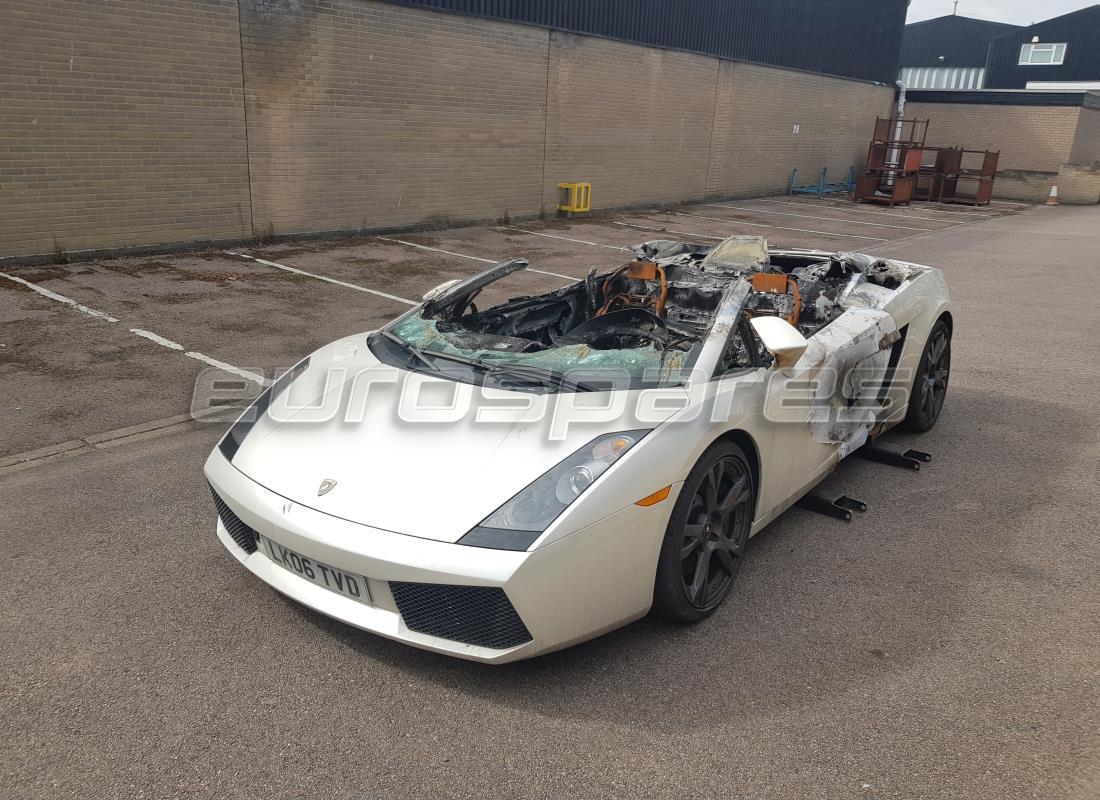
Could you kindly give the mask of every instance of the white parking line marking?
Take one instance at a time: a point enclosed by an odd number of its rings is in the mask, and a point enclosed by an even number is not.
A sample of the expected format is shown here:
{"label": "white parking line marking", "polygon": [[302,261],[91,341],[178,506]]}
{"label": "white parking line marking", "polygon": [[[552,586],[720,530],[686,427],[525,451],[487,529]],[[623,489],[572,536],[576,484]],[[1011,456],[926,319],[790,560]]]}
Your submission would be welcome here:
{"label": "white parking line marking", "polygon": [[48,298],[67,305],[81,312],[105,322],[116,324],[119,320],[104,312],[88,307],[62,295],[58,294],[24,279],[0,271],[0,276],[21,284]]}
{"label": "white parking line marking", "polygon": [[853,220],[840,220],[836,218],[777,211],[741,207],[722,204],[702,204],[711,207],[718,207],[750,213],[769,214],[805,218],[835,222],[840,221],[846,224],[854,224],[902,229],[906,230],[929,231],[938,230],[911,226],[897,225],[882,223],[876,223]]}
{"label": "white parking line marking", "polygon": [[185,350],[184,346],[160,336],[152,332],[131,327],[130,332],[136,335],[150,340],[166,348],[181,351]]}
{"label": "white parking line marking", "polygon": [[829,232],[760,223],[756,223],[712,217],[684,212],[658,212],[667,213],[678,216],[685,216],[721,222],[732,225],[745,225],[792,231],[809,233],[818,235],[878,241],[890,241],[889,237],[874,237],[843,233]]}
{"label": "white parking line marking", "polygon": [[[182,353],[186,356],[264,386],[269,385],[272,381],[256,373],[238,368],[195,351],[189,351]],[[132,327],[129,331],[138,336],[149,340],[165,348],[178,351],[186,350],[185,346],[149,331]]]}
{"label": "white parking line marking", "polygon": [[514,227],[504,227],[497,230],[509,230],[537,236],[556,239],[603,248],[610,249],[618,252],[629,251],[628,247],[620,247],[608,245],[567,237],[540,232]]}
{"label": "white parking line marking", "polygon": [[[491,264],[500,263],[500,260],[496,260],[468,255],[432,247],[407,241],[381,236],[376,236],[375,238],[385,241],[396,243],[406,246],[424,250],[468,259]],[[570,276],[538,269],[527,267],[524,271],[555,277],[574,282],[579,279]]]}
{"label": "white parking line marking", "polygon": [[[871,215],[887,215],[892,214],[896,217],[902,218],[944,222],[952,224],[958,224],[939,217],[921,216],[904,212],[897,212],[885,209],[880,209],[857,208],[853,202],[849,207],[823,203],[820,207],[811,202],[786,201],[758,198],[753,202],[763,202],[811,208],[817,207],[823,209],[836,210],[840,213],[859,213]],[[941,211],[937,209],[926,209],[937,213],[968,216],[972,217],[979,216],[995,216],[979,213],[974,214],[966,212]]]}
{"label": "white parking line marking", "polygon": [[415,243],[383,236],[376,236],[377,239],[419,249],[468,259],[491,264],[500,262],[490,259],[468,255]]}
{"label": "white parking line marking", "polygon": [[664,228],[653,227],[632,223],[613,221],[612,224],[627,227],[645,230],[670,233],[720,241],[724,240],[725,237],[715,236]]}
{"label": "white parking line marking", "polygon": [[[831,200],[826,197],[821,200],[804,202],[787,201],[794,205],[812,206],[819,203],[824,207],[833,208],[840,210],[849,210],[869,214],[908,216],[907,212],[901,211],[905,207],[898,206],[891,208],[880,206],[854,203],[850,201]],[[934,200],[922,204],[918,210],[936,214],[941,216],[926,218],[936,222],[941,219],[942,215],[990,218],[1001,215],[997,213],[952,211],[934,207]],[[923,218],[912,214],[912,218]],[[859,205],[858,209],[851,207]]]}
{"label": "white parking line marking", "polygon": [[[116,324],[119,320],[105,313],[82,305],[69,298],[46,289],[31,282],[0,272],[0,276],[13,280],[51,299],[72,307],[103,321]],[[241,369],[217,360],[196,351],[187,351],[184,355],[265,386],[271,382],[263,376],[253,372]],[[184,346],[150,331],[131,327],[130,333],[155,343],[170,350],[181,351],[185,350]]]}
{"label": "white parking line marking", "polygon": [[[183,354],[191,358],[259,384],[264,387],[272,382],[263,376],[250,371],[241,369],[217,360],[196,351],[188,351]],[[168,349],[179,351],[187,350],[184,346],[178,343],[160,336],[155,333],[141,329],[133,328],[129,331],[136,335],[154,342]]]}
{"label": "white parking line marking", "polygon": [[401,297],[343,281],[263,259],[247,254],[228,250],[223,252],[229,255],[250,259],[258,263],[285,271],[311,277],[326,282],[381,297],[412,306],[420,305],[420,303]]}
{"label": "white parking line marking", "polygon": [[183,354],[188,357],[199,361],[208,365],[236,375],[250,381],[266,386],[270,385],[272,381],[256,373],[238,368],[195,351],[188,351]]}

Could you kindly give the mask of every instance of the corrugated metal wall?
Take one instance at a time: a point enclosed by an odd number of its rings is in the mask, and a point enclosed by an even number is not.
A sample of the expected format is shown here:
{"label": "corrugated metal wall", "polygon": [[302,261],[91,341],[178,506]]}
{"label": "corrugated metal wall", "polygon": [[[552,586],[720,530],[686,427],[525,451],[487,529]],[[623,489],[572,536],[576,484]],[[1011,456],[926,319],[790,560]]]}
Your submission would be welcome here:
{"label": "corrugated metal wall", "polygon": [[[1100,5],[1094,5],[1084,9],[1039,23],[993,40],[989,47],[986,69],[986,88],[1024,89],[1029,81],[1081,81],[1100,80]],[[1030,42],[1034,36],[1042,43],[1067,43],[1064,61],[1061,65],[1024,66],[1018,63],[1022,44]]]}
{"label": "corrugated metal wall", "polygon": [[945,68],[929,67],[902,67],[898,76],[908,89],[921,90],[974,90],[983,88],[985,69],[980,67],[949,67]]}
{"label": "corrugated metal wall", "polygon": [[387,0],[395,3],[515,22],[734,59],[887,83],[894,82],[907,5],[904,0],[671,0]]}
{"label": "corrugated metal wall", "polygon": [[899,61],[901,67],[985,67],[989,44],[995,37],[1020,30],[1019,26],[959,16],[946,16],[911,24],[905,27]]}

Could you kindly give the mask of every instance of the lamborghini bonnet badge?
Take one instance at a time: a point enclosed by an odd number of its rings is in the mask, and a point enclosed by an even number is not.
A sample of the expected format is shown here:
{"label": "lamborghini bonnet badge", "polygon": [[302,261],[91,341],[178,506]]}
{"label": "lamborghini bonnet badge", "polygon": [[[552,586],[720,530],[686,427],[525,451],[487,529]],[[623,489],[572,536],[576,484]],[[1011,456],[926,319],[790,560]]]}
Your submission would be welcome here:
{"label": "lamborghini bonnet badge", "polygon": [[318,496],[325,495],[335,487],[337,482],[331,479],[324,479],[320,485],[317,492]]}

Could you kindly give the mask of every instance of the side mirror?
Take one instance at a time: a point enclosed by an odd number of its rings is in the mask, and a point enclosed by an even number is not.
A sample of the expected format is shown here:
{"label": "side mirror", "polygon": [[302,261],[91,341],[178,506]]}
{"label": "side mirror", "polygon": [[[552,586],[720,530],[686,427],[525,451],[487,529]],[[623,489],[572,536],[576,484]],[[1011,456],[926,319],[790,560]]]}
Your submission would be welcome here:
{"label": "side mirror", "polygon": [[455,279],[443,283],[437,286],[423,294],[422,299],[423,301],[428,302],[440,296],[449,289],[460,282],[461,279]]}
{"label": "side mirror", "polygon": [[750,319],[750,324],[764,346],[775,358],[775,367],[782,370],[794,366],[808,346],[808,342],[795,327],[782,318],[771,316],[763,316]]}

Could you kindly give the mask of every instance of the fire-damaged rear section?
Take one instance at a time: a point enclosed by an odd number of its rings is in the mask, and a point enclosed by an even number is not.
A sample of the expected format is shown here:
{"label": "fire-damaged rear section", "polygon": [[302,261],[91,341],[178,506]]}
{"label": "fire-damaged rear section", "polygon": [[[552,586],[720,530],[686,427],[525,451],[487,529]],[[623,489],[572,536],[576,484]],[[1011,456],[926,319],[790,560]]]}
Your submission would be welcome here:
{"label": "fire-damaged rear section", "polygon": [[[424,367],[440,367],[442,362],[461,363],[489,374],[516,373],[552,376],[586,374],[572,385],[581,389],[601,375],[627,376],[633,386],[675,385],[683,381],[712,330],[716,312],[729,292],[745,297],[740,310],[746,317],[779,316],[809,337],[838,318],[847,308],[875,306],[877,289],[890,294],[908,277],[904,269],[863,256],[799,250],[770,251],[762,237],[730,237],[714,247],[658,239],[633,247],[634,258],[607,272],[592,271],[584,278],[553,292],[515,298],[490,308],[478,309],[477,298],[487,285],[528,265],[519,259],[504,262],[468,279],[448,284],[429,294],[423,307],[393,324],[389,337],[405,344]],[[766,353],[750,344],[735,356],[746,368],[766,361]]]}

